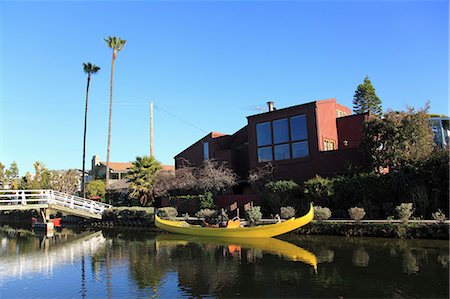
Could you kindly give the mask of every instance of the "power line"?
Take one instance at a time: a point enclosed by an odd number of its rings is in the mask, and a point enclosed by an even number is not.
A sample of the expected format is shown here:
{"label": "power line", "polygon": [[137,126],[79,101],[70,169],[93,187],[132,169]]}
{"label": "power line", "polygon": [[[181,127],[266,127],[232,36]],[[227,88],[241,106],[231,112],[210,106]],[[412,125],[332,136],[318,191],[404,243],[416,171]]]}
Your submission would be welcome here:
{"label": "power line", "polygon": [[201,131],[206,133],[210,133],[208,131],[204,130],[193,124],[173,114],[158,106],[154,104],[154,107],[159,111],[161,111],[183,122],[188,125]]}

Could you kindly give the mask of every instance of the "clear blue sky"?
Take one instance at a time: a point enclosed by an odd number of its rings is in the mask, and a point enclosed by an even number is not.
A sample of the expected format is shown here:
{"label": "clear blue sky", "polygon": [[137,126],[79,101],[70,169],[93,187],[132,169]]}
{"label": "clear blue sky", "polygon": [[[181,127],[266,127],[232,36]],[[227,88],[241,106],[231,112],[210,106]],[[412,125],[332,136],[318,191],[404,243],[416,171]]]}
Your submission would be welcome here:
{"label": "clear blue sky", "polygon": [[81,168],[83,123],[86,79],[81,63],[91,61],[103,69],[91,80],[87,149],[87,166],[92,155],[99,154],[104,161],[106,154],[111,53],[102,38],[115,35],[128,41],[116,61],[111,156],[111,161],[132,161],[135,157],[149,153],[149,99],[153,100],[157,106],[196,126],[191,126],[155,108],[155,150],[157,159],[166,164],[173,164],[173,156],[212,130],[231,134],[246,125],[246,116],[259,112],[248,107],[264,107],[267,100],[275,101],[278,108],[331,97],[350,107],[356,86],[368,75],[383,103],[383,108],[403,109],[406,104],[419,108],[429,99],[432,113],[448,113],[448,85],[449,3],[444,1],[190,1],[145,1],[129,2],[3,1],[0,5],[1,32],[0,161],[8,166],[13,160],[17,161],[22,175],[32,169],[33,161],[40,160],[51,169]]}

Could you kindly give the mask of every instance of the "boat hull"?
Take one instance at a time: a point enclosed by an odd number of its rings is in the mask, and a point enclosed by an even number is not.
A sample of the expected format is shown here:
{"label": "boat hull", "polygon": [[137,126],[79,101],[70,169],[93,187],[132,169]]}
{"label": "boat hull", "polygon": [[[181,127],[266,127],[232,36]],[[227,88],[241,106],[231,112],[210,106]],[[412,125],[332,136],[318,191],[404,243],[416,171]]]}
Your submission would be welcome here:
{"label": "boat hull", "polygon": [[280,223],[250,227],[228,228],[223,227],[218,228],[214,228],[191,225],[184,221],[175,221],[162,219],[155,215],[155,221],[156,227],[172,233],[199,236],[221,237],[244,238],[267,238],[285,234],[309,223],[313,219],[314,215],[312,204],[308,213],[302,217],[290,219]]}

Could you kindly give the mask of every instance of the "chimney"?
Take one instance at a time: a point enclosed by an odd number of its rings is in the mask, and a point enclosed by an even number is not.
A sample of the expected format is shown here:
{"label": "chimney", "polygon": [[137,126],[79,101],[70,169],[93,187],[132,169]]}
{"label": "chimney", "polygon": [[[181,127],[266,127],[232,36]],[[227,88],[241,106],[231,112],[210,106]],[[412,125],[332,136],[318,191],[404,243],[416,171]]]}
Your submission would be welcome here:
{"label": "chimney", "polygon": [[93,170],[95,167],[96,166],[100,164],[100,157],[98,155],[94,155],[92,158],[91,166],[91,170]]}
{"label": "chimney", "polygon": [[267,103],[268,107],[268,111],[271,112],[275,110],[274,103],[275,102],[269,101]]}

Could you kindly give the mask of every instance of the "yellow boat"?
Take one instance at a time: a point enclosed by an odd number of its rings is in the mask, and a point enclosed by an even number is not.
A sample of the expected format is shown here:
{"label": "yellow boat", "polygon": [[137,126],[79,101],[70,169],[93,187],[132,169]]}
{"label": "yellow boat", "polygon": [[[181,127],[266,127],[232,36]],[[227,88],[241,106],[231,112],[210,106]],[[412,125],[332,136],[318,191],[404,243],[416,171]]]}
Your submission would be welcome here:
{"label": "yellow boat", "polygon": [[312,204],[311,204],[309,212],[305,215],[298,218],[292,218],[280,223],[250,227],[239,227],[235,228],[217,227],[219,228],[204,227],[197,225],[192,225],[184,221],[163,220],[155,214],[155,221],[156,227],[172,233],[199,236],[221,237],[244,238],[268,238],[287,233],[307,224],[314,218],[314,212]]}
{"label": "yellow boat", "polygon": [[288,242],[272,238],[234,238],[212,237],[190,236],[173,235],[169,234],[165,234],[156,236],[156,248],[166,247],[185,246],[189,243],[209,244],[213,244],[221,246],[227,246],[232,249],[232,246],[250,249],[252,248],[261,250],[273,254],[285,257],[289,260],[302,262],[312,266],[317,272],[317,257],[312,253],[300,247]]}

